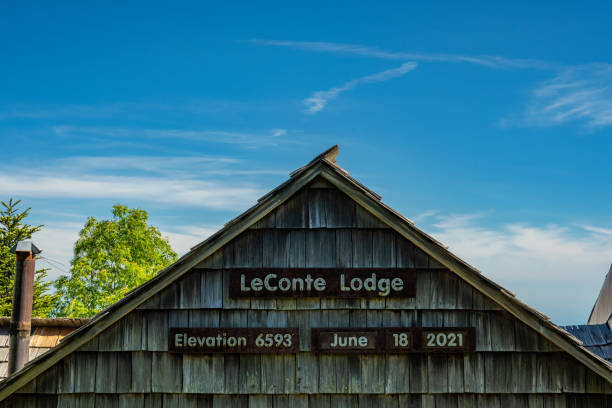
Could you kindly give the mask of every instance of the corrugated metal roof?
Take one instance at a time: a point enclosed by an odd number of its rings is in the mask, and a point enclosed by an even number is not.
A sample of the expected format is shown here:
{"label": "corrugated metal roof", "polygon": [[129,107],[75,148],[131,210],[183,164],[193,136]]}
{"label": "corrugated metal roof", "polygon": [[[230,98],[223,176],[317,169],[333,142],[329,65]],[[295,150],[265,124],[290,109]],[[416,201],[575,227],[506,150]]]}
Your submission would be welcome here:
{"label": "corrugated metal roof", "polygon": [[596,302],[592,310],[588,320],[588,324],[602,324],[608,322],[612,317],[612,266],[607,274],[603,284]]}
{"label": "corrugated metal roof", "polygon": [[612,331],[607,323],[606,324],[588,325],[576,325],[564,326],[563,328],[583,342],[583,346],[590,351],[611,362],[612,362]]}

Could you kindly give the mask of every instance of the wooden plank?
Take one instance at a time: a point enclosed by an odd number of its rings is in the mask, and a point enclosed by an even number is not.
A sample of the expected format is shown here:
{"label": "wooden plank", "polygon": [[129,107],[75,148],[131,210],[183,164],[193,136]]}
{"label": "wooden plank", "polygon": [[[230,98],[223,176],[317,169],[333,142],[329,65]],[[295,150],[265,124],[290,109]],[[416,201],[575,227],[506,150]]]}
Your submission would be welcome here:
{"label": "wooden plank", "polygon": [[271,229],[276,228],[276,215],[279,209],[275,209],[252,226],[251,225],[250,229]]}
{"label": "wooden plank", "polygon": [[336,255],[335,253],[336,245],[335,241],[336,237],[336,232],[333,230],[309,230],[305,232],[305,266],[314,268],[319,267],[327,267],[332,268],[336,266]]}
{"label": "wooden plank", "polygon": [[388,225],[382,222],[371,213],[360,205],[355,204],[355,228],[390,228]]}
{"label": "wooden plank", "polygon": [[63,364],[60,362],[47,370],[40,375],[36,379],[36,392],[40,394],[54,394],[59,392],[59,387],[62,382],[63,368]]}
{"label": "wooden plank", "polygon": [[431,308],[444,309],[449,309],[453,310],[457,309],[457,294],[458,290],[457,288],[461,283],[455,274],[447,270],[439,270],[436,275],[438,288],[436,302],[431,304]]}
{"label": "wooden plank", "polygon": [[[339,268],[351,268],[353,265],[352,233],[350,229],[337,229],[335,232],[335,258],[335,266]],[[360,308],[361,304],[360,299],[332,298],[321,298],[321,308],[326,309],[351,308]]]}
{"label": "wooden plank", "polygon": [[212,355],[184,354],[183,356],[182,375],[183,379],[182,384],[182,393],[213,393],[215,377],[220,377],[221,372],[214,372],[213,368]]}
{"label": "wooden plank", "polygon": [[447,354],[448,374],[448,391],[451,393],[462,393],[464,390],[464,358],[463,354]]}
{"label": "wooden plank", "polygon": [[399,395],[398,396],[398,405],[403,408],[421,408],[421,395],[417,394],[401,394]]}
{"label": "wooden plank", "polygon": [[489,313],[476,311],[471,314],[471,326],[475,327],[477,335],[476,336],[476,351],[492,351],[492,341],[489,322]]}
{"label": "wooden plank", "polygon": [[285,374],[284,372],[283,355],[261,355],[261,392],[269,394],[284,393],[284,378]]}
{"label": "wooden plank", "polygon": [[304,393],[309,394],[318,392],[319,378],[319,367],[317,358],[314,354],[306,352],[301,352],[296,355],[296,388],[298,393]]}
{"label": "wooden plank", "polygon": [[537,392],[536,371],[536,355],[533,353],[514,353],[512,356],[512,369],[511,392],[516,393],[533,393]]}
{"label": "wooden plank", "polygon": [[313,394],[309,395],[308,396],[308,407],[311,408],[332,408],[331,401],[331,396],[329,395],[321,394],[317,394],[311,395]]}
{"label": "wooden plank", "polygon": [[485,381],[484,360],[483,353],[466,353],[463,355],[464,363],[464,391],[467,393],[485,393]]}
{"label": "wooden plank", "polygon": [[[485,393],[503,393],[511,391],[512,373],[512,353],[484,353],[485,373]],[[489,375],[489,373],[495,373],[495,375]]]}
{"label": "wooden plank", "polygon": [[95,375],[96,371],[97,353],[93,352],[80,352],[75,354],[76,361],[74,365],[74,392],[81,393],[90,393],[95,391],[96,383]]}
{"label": "wooden plank", "polygon": [[152,391],[151,373],[152,371],[152,353],[148,352],[132,352],[131,355],[131,377],[130,392],[135,393],[148,393]]}
{"label": "wooden plank", "polygon": [[[221,327],[234,328],[247,327],[248,317],[248,310],[222,310],[219,314],[218,326],[209,326],[212,327]],[[209,317],[205,320],[200,327],[206,327],[205,324],[210,324],[213,317],[213,315],[209,315]],[[214,324],[214,321],[211,323]]]}
{"label": "wooden plank", "polygon": [[183,394],[163,394],[163,408],[197,408],[197,396],[193,395]]}
{"label": "wooden plank", "polygon": [[95,376],[96,381],[95,384],[95,393],[115,393],[117,389],[117,357],[118,353],[110,352],[99,352],[97,355],[97,360]]}
{"label": "wooden plank", "polygon": [[435,407],[438,408],[457,408],[458,405],[457,400],[457,396],[455,395],[442,394],[438,394],[434,396],[435,402]]}
{"label": "wooden plank", "polygon": [[161,309],[176,309],[180,308],[180,290],[179,281],[172,283],[160,292],[159,307]]}
{"label": "wooden plank", "polygon": [[308,207],[309,189],[303,189],[296,194],[276,209],[276,216],[275,220],[276,224],[276,228],[308,228],[309,224],[309,214]]}
{"label": "wooden plank", "polygon": [[[200,394],[198,395],[197,396],[197,408],[212,408],[213,406],[213,396],[209,394]],[[237,405],[233,405],[234,408]]]}
{"label": "wooden plank", "polygon": [[405,393],[410,392],[410,356],[405,354],[388,354],[386,357],[386,376],[385,393]]}
{"label": "wooden plank", "polygon": [[282,356],[282,360],[284,375],[284,393],[292,393],[296,392],[296,377],[297,373],[296,360],[296,354],[286,354]]}
{"label": "wooden plank", "polygon": [[356,223],[356,210],[355,202],[348,197],[343,193],[334,187],[333,189],[328,189],[325,199],[327,228],[353,228]]}
{"label": "wooden plank", "polygon": [[248,408],[268,408],[273,407],[273,398],[272,396],[262,395],[249,395],[248,400]]}
{"label": "wooden plank", "polygon": [[168,345],[167,337],[158,335],[161,333],[168,333],[169,328],[168,323],[168,311],[148,311],[143,316],[147,321],[147,331],[148,335],[147,350],[152,351],[167,351]]}
{"label": "wooden plank", "polygon": [[120,320],[104,331],[98,336],[98,346],[100,351],[121,351],[123,347],[123,332],[124,326]]}
{"label": "wooden plank", "polygon": [[431,309],[431,298],[436,295],[433,283],[432,284],[434,271],[424,270],[417,271],[415,309]]}
{"label": "wooden plank", "polygon": [[414,310],[403,310],[399,313],[401,313],[400,318],[400,326],[405,327],[414,327],[417,325],[418,317],[418,311]]}
{"label": "wooden plank", "polygon": [[119,408],[145,408],[145,400],[144,395],[140,394],[120,394],[118,404]]}
{"label": "wooden plank", "polygon": [[173,354],[165,352],[157,352],[152,354],[152,392],[181,392],[182,388],[183,366],[183,354]]}
{"label": "wooden plank", "polygon": [[476,396],[477,395],[471,394],[463,394],[457,396],[457,407],[460,408],[473,408],[477,407]]}
{"label": "wooden plank", "polygon": [[543,398],[543,408],[566,408],[566,400],[564,395],[544,395]]}
{"label": "wooden plank", "polygon": [[[210,269],[219,269],[223,268],[224,252],[226,247],[222,247],[211,254],[199,263],[195,268]],[[231,243],[226,244],[229,246]]]}
{"label": "wooden plank", "polygon": [[538,351],[538,333],[526,325],[518,319],[514,319],[515,329],[515,351]]}
{"label": "wooden plank", "polygon": [[328,193],[327,189],[309,189],[307,198],[308,200],[308,228],[327,228],[327,209]]}
{"label": "wooden plank", "polygon": [[480,408],[501,408],[500,403],[499,396],[497,395],[477,395],[476,402],[477,400],[477,407]]}
{"label": "wooden plank", "polygon": [[427,355],[423,354],[416,354],[411,356],[409,360],[410,370],[410,377],[409,384],[411,393],[424,393],[428,392],[428,372]]}
{"label": "wooden plank", "polygon": [[207,270],[201,274],[201,280],[200,284],[202,289],[201,308],[219,308],[224,307],[223,302],[223,276],[224,272],[220,270]]}
{"label": "wooden plank", "polygon": [[76,402],[75,407],[84,407],[107,408],[118,408],[119,404],[119,396],[112,394],[92,394],[88,395],[78,395]]}
{"label": "wooden plank", "polygon": [[330,354],[318,354],[318,363],[319,365],[318,370],[319,374],[318,385],[318,392],[323,393],[336,393],[336,374],[334,364],[334,355]]}
{"label": "wooden plank", "polygon": [[515,329],[514,318],[513,318],[505,312],[491,312],[489,315],[489,324],[491,340],[491,349],[494,351],[515,351]]}
{"label": "wooden plank", "polygon": [[421,327],[442,327],[444,323],[445,313],[444,311],[432,310],[424,310],[416,312],[420,315],[421,321]]}
{"label": "wooden plank", "polygon": [[421,400],[421,408],[435,408],[435,399],[434,395],[422,395]]}
{"label": "wooden plank", "polygon": [[[276,268],[289,268],[292,247],[291,246],[291,233],[287,230],[272,230],[263,232],[263,264],[265,267]],[[296,300],[292,298],[285,299],[276,299],[276,307],[285,310],[294,310],[296,307]]]}
{"label": "wooden plank", "polygon": [[584,393],[586,390],[586,368],[581,364],[576,362],[571,358],[563,354],[560,358],[560,370],[562,374],[562,387],[564,392]]}
{"label": "wooden plank", "polygon": [[[508,394],[501,394],[500,397],[500,406],[504,408],[523,408],[528,407],[528,395]],[[562,407],[565,408],[565,405]]]}
{"label": "wooden plank", "polygon": [[361,368],[361,378],[362,376],[361,389],[363,393],[384,393],[385,387],[385,370],[386,372],[385,363],[386,363],[384,355],[364,354],[360,356]]}
{"label": "wooden plank", "polygon": [[262,267],[263,247],[263,232],[256,230],[247,230],[238,236],[225,247],[223,251],[224,259],[223,258],[224,268],[239,268]]}
{"label": "wooden plank", "polygon": [[448,363],[446,355],[427,355],[428,387],[428,391],[431,393],[445,393],[449,391],[448,376]]}
{"label": "wooden plank", "polygon": [[[309,406],[309,399],[307,395],[291,395],[287,396],[287,403],[286,408],[308,408]],[[276,401],[274,403],[274,408],[277,408]],[[280,408],[284,407],[282,405],[278,405],[279,408]]]}
{"label": "wooden plank", "polygon": [[216,394],[212,396],[212,408],[227,408],[229,407],[234,408],[248,408],[249,404],[249,397],[245,395],[224,395]]}
{"label": "wooden plank", "polygon": [[357,268],[372,267],[373,265],[373,230],[352,230],[353,263],[353,267]]}
{"label": "wooden plank", "polygon": [[202,282],[202,270],[194,269],[185,274],[179,281],[180,299],[180,309],[190,309],[202,307],[202,299],[203,295],[202,290],[203,289]]}
{"label": "wooden plank", "polygon": [[[234,311],[223,311],[211,309],[206,309],[202,310],[188,310],[188,327],[193,328],[215,328],[220,327],[220,315],[223,313],[237,313]],[[223,327],[229,327],[231,326],[223,325]],[[245,326],[246,324],[246,318],[245,320]]]}
{"label": "wooden plank", "polygon": [[[125,393],[129,392],[132,382],[132,373],[137,371],[138,375],[142,375],[138,371],[142,368],[138,367],[132,367],[132,359],[131,352],[124,352],[120,353],[117,353],[117,360],[116,385],[117,393]],[[150,370],[148,374],[150,375]]]}
{"label": "wooden plank", "polygon": [[224,392],[229,393],[238,393],[241,391],[241,387],[240,380],[241,382],[240,361],[240,355],[234,354],[227,354],[223,356],[224,360]]}
{"label": "wooden plank", "polygon": [[443,318],[443,327],[471,327],[470,320],[470,312],[461,310],[446,310],[442,312]]}

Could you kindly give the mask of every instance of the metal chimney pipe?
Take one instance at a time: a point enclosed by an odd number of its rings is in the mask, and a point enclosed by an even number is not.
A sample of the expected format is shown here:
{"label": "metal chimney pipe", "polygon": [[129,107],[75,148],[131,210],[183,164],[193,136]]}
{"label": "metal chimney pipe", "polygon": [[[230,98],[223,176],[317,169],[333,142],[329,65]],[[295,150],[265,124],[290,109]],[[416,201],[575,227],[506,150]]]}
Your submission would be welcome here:
{"label": "metal chimney pipe", "polygon": [[29,345],[30,341],[34,275],[35,271],[35,255],[41,252],[30,240],[20,241],[10,250],[17,255],[15,270],[13,299],[9,335],[9,350],[8,373],[9,375],[21,369],[29,360]]}

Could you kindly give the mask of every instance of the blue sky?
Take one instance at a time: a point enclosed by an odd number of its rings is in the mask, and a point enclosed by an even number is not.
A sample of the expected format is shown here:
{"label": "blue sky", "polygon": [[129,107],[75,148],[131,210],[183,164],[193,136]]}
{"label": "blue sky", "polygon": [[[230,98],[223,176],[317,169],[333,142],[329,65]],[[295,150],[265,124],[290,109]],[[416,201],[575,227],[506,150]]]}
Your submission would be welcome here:
{"label": "blue sky", "polygon": [[224,5],[200,2],[132,2],[125,4],[68,2],[4,3],[0,7],[0,198],[16,197],[32,208],[30,221],[47,226],[36,238],[56,276],[67,271],[73,243],[87,216],[108,217],[113,202],[144,208],[180,253],[184,252],[287,178],[288,173],[333,144],[340,144],[339,164],[459,255],[559,323],[584,323],[612,260],[612,61],[610,7],[603,2],[562,3],[514,2],[503,7],[486,2],[415,5],[398,3],[311,2],[289,6],[286,2]]}

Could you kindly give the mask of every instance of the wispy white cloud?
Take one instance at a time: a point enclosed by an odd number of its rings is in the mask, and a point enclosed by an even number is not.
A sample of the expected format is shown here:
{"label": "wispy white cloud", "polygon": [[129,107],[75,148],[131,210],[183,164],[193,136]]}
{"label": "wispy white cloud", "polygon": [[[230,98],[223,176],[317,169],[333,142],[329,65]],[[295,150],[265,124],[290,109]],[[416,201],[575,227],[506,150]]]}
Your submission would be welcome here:
{"label": "wispy white cloud", "polygon": [[0,195],[18,197],[96,199],[106,198],[116,200],[131,199],[177,205],[216,209],[243,209],[254,203],[259,196],[263,194],[264,190],[245,183],[232,185],[226,181],[205,181],[193,179],[180,179],[156,177],[110,176],[81,175],[77,176],[63,175],[17,175],[6,173],[0,173]]}
{"label": "wispy white cloud", "polygon": [[521,223],[506,224],[496,228],[483,225],[484,215],[478,214],[440,216],[431,224],[433,235],[442,242],[450,245],[450,250],[476,267],[486,275],[516,293],[518,297],[552,317],[557,323],[584,323],[599,291],[600,286],[612,260],[612,231],[605,228],[563,226],[553,225],[542,227]]}
{"label": "wispy white cloud", "polygon": [[349,81],[338,87],[334,87],[325,91],[318,91],[308,98],[306,98],[303,102],[306,106],[307,113],[313,114],[318,112],[325,108],[326,104],[331,100],[335,98],[341,93],[353,89],[361,84],[381,82],[399,77],[416,68],[417,64],[413,62],[407,62],[398,67],[355,79]]}
{"label": "wispy white cloud", "polygon": [[135,200],[220,210],[238,210],[246,208],[265,192],[253,179],[244,176],[258,175],[287,175],[287,170],[261,167],[251,168],[249,163],[244,163],[234,158],[209,156],[198,157],[194,156],[169,157],[151,156],[110,156],[94,157],[80,156],[50,161],[42,165],[17,174],[7,166],[0,166],[0,196],[48,198]]}
{"label": "wispy white cloud", "polygon": [[275,128],[257,132],[242,132],[218,130],[178,129],[164,129],[121,127],[89,126],[81,126],[61,125],[52,127],[53,133],[57,136],[68,138],[75,138],[81,140],[91,138],[132,141],[156,139],[165,140],[172,140],[179,139],[197,142],[209,142],[240,145],[251,148],[277,146],[283,144],[300,144],[296,138],[280,138],[286,130]]}
{"label": "wispy white cloud", "polygon": [[612,229],[610,228],[605,228],[599,227],[580,224],[577,224],[577,226],[588,231],[593,233],[606,235],[608,236],[612,236]]}
{"label": "wispy white cloud", "polygon": [[517,68],[548,68],[557,65],[549,62],[531,59],[526,59],[506,58],[501,56],[481,55],[464,55],[454,54],[432,53],[398,52],[382,50],[378,48],[361,45],[327,42],[285,41],[253,39],[252,43],[265,46],[274,46],[291,48],[315,52],[323,52],[344,55],[349,55],[373,58],[395,60],[407,60],[429,62],[438,62],[467,63],[500,69]]}
{"label": "wispy white cloud", "polygon": [[[255,39],[250,42],[259,45],[292,48],[312,52],[320,52],[389,60],[404,60],[437,63],[465,63],[497,69],[540,69],[549,70],[555,74],[554,78],[541,83],[530,93],[530,100],[524,113],[504,119],[499,122],[502,126],[552,126],[564,124],[573,121],[582,121],[587,127],[598,128],[612,125],[612,64],[597,63],[572,66],[555,62],[532,59],[510,58],[494,55],[474,55],[404,52],[389,51],[369,46],[328,42],[284,41]],[[314,113],[324,108],[326,102],[345,90],[343,86],[324,91],[317,92],[304,101],[308,107],[307,112]]]}
{"label": "wispy white cloud", "polygon": [[272,134],[274,137],[278,137],[285,136],[287,135],[287,131],[286,129],[282,129],[278,128],[279,129],[272,129]]}
{"label": "wispy white cloud", "polygon": [[531,94],[531,99],[524,116],[519,120],[509,120],[502,122],[506,124],[516,124],[530,126],[550,126],[557,125],[572,121],[583,121],[587,126],[595,128],[608,126],[612,125],[612,64],[588,64],[578,66],[566,67],[560,70],[554,78],[539,84]]}

